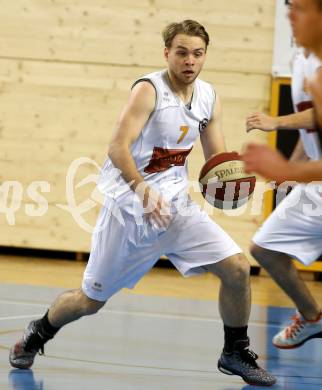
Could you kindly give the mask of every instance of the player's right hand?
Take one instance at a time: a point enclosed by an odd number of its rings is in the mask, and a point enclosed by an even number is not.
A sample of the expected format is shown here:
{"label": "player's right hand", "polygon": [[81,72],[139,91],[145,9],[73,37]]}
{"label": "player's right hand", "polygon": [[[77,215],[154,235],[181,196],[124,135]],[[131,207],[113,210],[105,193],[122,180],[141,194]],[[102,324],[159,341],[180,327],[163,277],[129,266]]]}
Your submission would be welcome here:
{"label": "player's right hand", "polygon": [[248,173],[254,172],[266,178],[275,180],[278,184],[288,180],[288,175],[290,168],[287,160],[283,157],[281,153],[276,150],[272,149],[266,145],[256,144],[248,144],[245,149],[241,157],[245,164],[245,171]]}
{"label": "player's right hand", "polygon": [[257,112],[248,115],[246,119],[246,131],[249,132],[254,129],[257,129],[265,131],[272,131],[277,129],[277,122],[276,118],[267,115],[263,113]]}
{"label": "player's right hand", "polygon": [[162,198],[160,193],[149,186],[145,186],[145,191],[138,194],[141,199],[143,203],[144,213],[147,220],[151,225],[151,226],[162,229],[166,229],[169,225],[171,221],[171,217],[170,206],[168,202]]}

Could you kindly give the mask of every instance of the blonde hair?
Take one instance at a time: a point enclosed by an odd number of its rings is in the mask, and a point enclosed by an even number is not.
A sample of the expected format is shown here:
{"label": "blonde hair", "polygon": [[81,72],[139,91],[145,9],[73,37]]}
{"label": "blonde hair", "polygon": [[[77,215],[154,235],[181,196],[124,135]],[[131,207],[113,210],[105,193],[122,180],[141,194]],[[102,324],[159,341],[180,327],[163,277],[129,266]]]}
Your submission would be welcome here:
{"label": "blonde hair", "polygon": [[185,20],[179,23],[171,23],[163,30],[162,34],[165,46],[169,49],[172,44],[172,42],[176,35],[181,34],[200,37],[204,41],[207,49],[210,39],[208,33],[202,25],[196,21],[192,20]]}

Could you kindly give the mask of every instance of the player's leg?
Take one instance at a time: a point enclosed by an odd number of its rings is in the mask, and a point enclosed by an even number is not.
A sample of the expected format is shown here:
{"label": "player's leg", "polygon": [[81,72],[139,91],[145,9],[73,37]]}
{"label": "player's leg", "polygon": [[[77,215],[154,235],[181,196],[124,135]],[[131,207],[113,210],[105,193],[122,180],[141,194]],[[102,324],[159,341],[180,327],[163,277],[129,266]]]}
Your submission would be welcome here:
{"label": "player's leg", "polygon": [[297,186],[278,206],[255,235],[253,239],[254,242],[251,247],[251,253],[261,266],[263,266],[276,282],[293,301],[299,311],[293,318],[293,323],[277,334],[273,339],[274,345],[280,348],[296,348],[312,337],[321,337],[322,327],[321,311],[317,302],[302,279],[294,264],[292,258],[296,258],[307,266],[321,254],[322,224],[320,217],[307,215],[303,211],[303,205],[312,205],[316,195],[316,201],[321,203],[320,195],[315,193],[315,186]]}
{"label": "player's leg", "polygon": [[255,244],[251,245],[251,254],[257,261],[272,277],[276,282],[293,301],[302,315],[308,320],[315,320],[320,314],[320,307],[302,279],[290,256],[286,254],[263,248]]}
{"label": "player's leg", "polygon": [[[30,322],[23,334],[21,339],[11,348],[9,358],[10,363],[13,367],[20,368],[30,368],[37,353],[43,353],[45,343],[54,337],[61,327],[82,317],[82,316],[96,313],[104,304],[107,299],[95,299],[88,296],[80,289],[76,289],[71,291],[66,291],[57,298],[42,318]],[[104,206],[101,210],[96,226],[96,230],[92,238],[92,248],[90,258],[87,267],[98,268],[102,267],[103,257],[97,254],[102,253],[108,257],[108,253],[101,246],[102,241],[108,246],[113,240],[112,230],[110,225],[113,224],[113,228],[121,235],[121,228],[117,223],[113,223],[108,209]]]}
{"label": "player's leg", "polygon": [[96,313],[100,308],[104,306],[105,302],[97,301],[86,296],[80,289],[65,292],[58,297],[50,308],[42,318],[30,322],[23,334],[22,338],[11,348],[9,357],[10,363],[13,367],[25,369],[31,367],[37,353],[44,354],[44,344],[54,337],[61,327],[86,315],[90,315]]}
{"label": "player's leg", "polygon": [[247,333],[251,302],[250,281],[249,282],[250,268],[249,262],[243,254],[237,254],[226,258],[224,260],[205,266],[206,269],[220,278],[221,282],[219,297],[219,307],[224,325],[224,331],[225,339],[223,351],[218,362],[218,369],[224,373],[240,375],[247,383],[257,385],[273,385],[277,380],[266,371],[257,365],[256,361],[258,357],[253,351],[249,349],[250,343],[249,338]]}
{"label": "player's leg", "polygon": [[204,213],[198,210],[190,216],[185,217],[178,215],[167,233],[168,238],[166,242],[168,249],[167,255],[179,271],[186,276],[208,271],[217,275],[221,281],[219,304],[220,313],[223,319],[225,336],[224,349],[218,363],[219,370],[227,374],[241,376],[247,383],[261,385],[271,385],[276,382],[275,378],[256,364],[257,355],[249,349],[249,340],[247,332],[247,327],[250,311],[250,286],[249,281],[250,267],[246,257],[242,254],[240,249],[230,237]]}
{"label": "player's leg", "polygon": [[[95,314],[111,296],[124,287],[132,287],[153,265],[161,255],[154,248],[154,239],[153,235],[143,237],[141,233],[144,229],[137,226],[133,217],[127,215],[123,224],[109,214],[108,209],[102,208],[92,240],[92,248],[89,260],[83,278],[82,289],[73,290],[65,292],[57,298],[43,318],[31,322],[25,331],[22,338],[11,349],[9,359],[12,366],[18,368],[27,368],[31,366],[37,353],[43,351],[44,345],[47,341],[53,338],[61,327],[86,315]],[[127,267],[130,260],[132,267]],[[139,250],[142,243],[143,250]]]}
{"label": "player's leg", "polygon": [[84,316],[95,314],[103,307],[106,301],[99,301],[92,299],[85,295],[81,289],[67,291],[60,295],[54,302],[50,308],[48,312],[48,318],[49,322],[52,326],[56,328],[60,328],[65,325],[79,319]]}
{"label": "player's leg", "polygon": [[[219,307],[220,313],[225,325],[233,328],[246,327],[249,319],[251,301],[250,282],[250,264],[244,255],[240,253],[231,256],[215,264],[210,264],[205,266],[206,269],[220,278],[221,282],[219,297]],[[236,304],[236,298],[238,295],[238,307]]]}
{"label": "player's leg", "polygon": [[313,338],[318,338],[322,337],[322,316],[320,307],[316,300],[313,296],[300,276],[290,256],[286,254],[266,249],[254,244],[251,246],[251,253],[261,266],[263,266],[275,281],[293,301],[298,309],[298,313],[292,317],[293,322],[276,335],[273,339],[273,344],[277,347],[286,349],[299,347],[305,342]]}

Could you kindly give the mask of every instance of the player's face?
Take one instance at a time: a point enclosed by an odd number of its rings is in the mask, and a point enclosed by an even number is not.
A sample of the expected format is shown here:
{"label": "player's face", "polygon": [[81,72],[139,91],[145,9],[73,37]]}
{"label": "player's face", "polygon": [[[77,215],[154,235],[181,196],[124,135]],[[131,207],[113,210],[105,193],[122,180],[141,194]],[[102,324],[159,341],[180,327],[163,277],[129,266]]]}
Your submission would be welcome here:
{"label": "player's face", "polygon": [[317,5],[316,0],[291,0],[289,7],[289,17],[291,24],[294,36],[298,44],[307,48],[311,49],[316,52],[321,47],[322,41],[322,12]]}
{"label": "player's face", "polygon": [[170,72],[175,76],[177,80],[184,84],[192,84],[200,72],[206,59],[206,45],[202,38],[194,36],[190,36],[183,34],[177,34],[173,40],[170,48],[165,48],[165,56]]}

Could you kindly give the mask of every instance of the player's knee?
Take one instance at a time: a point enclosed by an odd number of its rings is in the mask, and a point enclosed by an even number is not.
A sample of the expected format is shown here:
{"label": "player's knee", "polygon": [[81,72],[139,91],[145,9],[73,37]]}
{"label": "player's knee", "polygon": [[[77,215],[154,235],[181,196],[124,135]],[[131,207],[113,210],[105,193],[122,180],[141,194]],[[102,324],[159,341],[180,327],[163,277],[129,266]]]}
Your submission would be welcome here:
{"label": "player's knee", "polygon": [[81,291],[80,290],[80,295],[81,307],[82,315],[90,315],[95,314],[104,306],[106,302],[99,301],[92,299],[88,297]]}
{"label": "player's knee", "polygon": [[250,273],[250,264],[246,257],[244,255],[240,254],[241,255],[236,255],[234,260],[233,267],[233,274],[232,272],[233,279],[233,283],[237,284],[238,285],[244,285],[249,283]]}
{"label": "player's knee", "polygon": [[238,254],[229,259],[230,263],[228,268],[227,266],[227,272],[223,273],[222,282],[227,286],[228,284],[231,288],[235,288],[239,289],[249,284],[250,270],[250,265],[246,257],[242,254]]}

